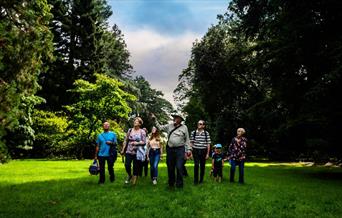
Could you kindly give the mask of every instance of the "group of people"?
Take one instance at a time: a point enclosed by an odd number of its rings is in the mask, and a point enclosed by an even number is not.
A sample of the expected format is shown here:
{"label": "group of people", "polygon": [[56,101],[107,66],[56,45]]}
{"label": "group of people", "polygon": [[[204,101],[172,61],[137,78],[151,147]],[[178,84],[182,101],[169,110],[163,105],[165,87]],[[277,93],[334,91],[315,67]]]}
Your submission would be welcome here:
{"label": "group of people", "polygon": [[[194,185],[203,183],[206,160],[212,157],[212,169],[210,174],[220,183],[222,180],[222,171],[225,160],[230,162],[230,182],[234,182],[234,178],[236,166],[239,166],[239,183],[244,183],[244,164],[246,157],[246,152],[247,140],[244,136],[246,131],[242,128],[238,128],[236,136],[232,140],[228,148],[227,154],[222,153],[222,144],[215,144],[213,153],[211,150],[211,140],[209,132],[205,130],[205,121],[201,120],[197,122],[197,129],[191,132],[190,136],[186,125],[181,122],[185,119],[179,114],[173,114],[173,123],[162,125],[159,124],[154,115],[152,117],[155,122],[155,127],[152,128],[150,136],[147,135],[147,130],[142,128],[143,121],[139,116],[134,119],[133,127],[128,130],[120,153],[125,157],[125,167],[127,175],[125,182],[127,184],[132,183],[134,186],[137,182],[138,177],[142,175],[142,168],[146,163],[150,162],[150,172],[152,183],[156,186],[158,177],[158,165],[163,152],[163,147],[161,143],[161,132],[167,132],[166,153],[166,159],[168,175],[168,184],[170,188],[176,187],[183,188],[183,178],[186,171],[185,164],[188,159],[193,158],[194,162]],[[103,122],[103,132],[97,136],[95,155],[95,159],[98,159],[100,168],[99,184],[103,184],[105,180],[105,163],[107,160],[108,169],[111,183],[115,181],[114,164],[117,154],[117,138],[115,133],[109,130],[111,125],[107,122]]]}

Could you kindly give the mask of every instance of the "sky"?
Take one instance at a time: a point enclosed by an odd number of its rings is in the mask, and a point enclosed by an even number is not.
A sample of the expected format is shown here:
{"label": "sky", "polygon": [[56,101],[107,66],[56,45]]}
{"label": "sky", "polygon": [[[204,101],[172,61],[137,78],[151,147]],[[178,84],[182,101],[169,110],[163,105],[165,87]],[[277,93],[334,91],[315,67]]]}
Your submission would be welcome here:
{"label": "sky", "polygon": [[191,54],[191,48],[194,41],[201,38],[207,31],[210,26],[217,23],[217,15],[225,13],[229,0],[129,0],[108,0],[109,5],[112,7],[113,13],[109,21],[110,25],[117,24],[122,31],[130,54],[130,62],[135,72],[134,76],[141,75],[145,77],[150,83],[153,88],[163,92],[165,98],[175,106],[173,98],[173,91],[176,87],[178,83],[178,77],[187,65]]}

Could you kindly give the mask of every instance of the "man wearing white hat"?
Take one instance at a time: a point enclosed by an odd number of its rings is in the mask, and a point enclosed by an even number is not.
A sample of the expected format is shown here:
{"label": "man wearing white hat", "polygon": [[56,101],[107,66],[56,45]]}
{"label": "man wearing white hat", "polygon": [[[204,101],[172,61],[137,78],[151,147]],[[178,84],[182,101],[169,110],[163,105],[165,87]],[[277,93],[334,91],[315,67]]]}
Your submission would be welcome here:
{"label": "man wearing white hat", "polygon": [[[167,155],[168,178],[168,183],[171,188],[176,184],[176,187],[181,188],[183,187],[183,168],[185,159],[191,157],[191,150],[188,129],[186,125],[182,124],[184,120],[183,116],[179,114],[172,114],[173,120],[172,124],[161,125],[156,121],[156,125],[159,130],[167,132],[168,136],[168,139],[166,147]],[[154,115],[151,117],[155,119]],[[175,172],[177,172],[177,178]]]}

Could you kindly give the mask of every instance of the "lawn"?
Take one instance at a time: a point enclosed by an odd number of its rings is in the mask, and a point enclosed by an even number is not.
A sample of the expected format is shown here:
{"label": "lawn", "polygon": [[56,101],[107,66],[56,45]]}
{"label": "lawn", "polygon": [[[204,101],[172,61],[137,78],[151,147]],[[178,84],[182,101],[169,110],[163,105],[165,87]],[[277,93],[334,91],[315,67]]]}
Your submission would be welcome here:
{"label": "lawn", "polygon": [[245,171],[245,185],[227,182],[229,167],[225,165],[224,172],[224,181],[220,184],[210,180],[208,173],[211,165],[207,164],[207,172],[205,183],[197,186],[193,186],[193,166],[191,162],[186,165],[191,176],[185,179],[185,186],[183,190],[169,190],[166,185],[167,179],[165,162],[161,163],[159,182],[157,186],[153,186],[148,178],[140,178],[136,186],[124,185],[125,171],[120,160],[115,164],[116,180],[113,184],[106,181],[104,186],[97,185],[97,177],[88,175],[87,170],[91,160],[73,161],[29,160],[17,160],[0,166],[0,217],[123,217],[127,218],[136,217],[290,217],[341,217],[342,211],[342,170],[338,168],[314,167],[304,167],[299,164],[275,163],[247,163]]}

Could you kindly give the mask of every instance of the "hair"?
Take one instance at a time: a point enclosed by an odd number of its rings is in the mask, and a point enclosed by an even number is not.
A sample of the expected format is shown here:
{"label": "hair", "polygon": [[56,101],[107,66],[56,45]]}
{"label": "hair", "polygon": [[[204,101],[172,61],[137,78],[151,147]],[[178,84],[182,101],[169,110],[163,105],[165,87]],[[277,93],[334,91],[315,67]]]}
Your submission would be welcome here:
{"label": "hair", "polygon": [[197,123],[201,122],[205,125],[206,124],[205,120],[200,119]]}
{"label": "hair", "polygon": [[143,125],[143,121],[141,117],[136,117],[134,120],[134,121],[137,120],[139,121],[140,125]]}
{"label": "hair", "polygon": [[246,132],[244,128],[238,128],[237,131],[240,131],[238,130],[242,131],[242,135],[244,135]]}
{"label": "hair", "polygon": [[151,130],[151,135],[149,139],[150,140],[152,140],[154,138],[157,140],[155,141],[160,141],[161,139],[160,134],[158,128],[154,127],[156,128],[156,132],[154,133],[153,134]]}

